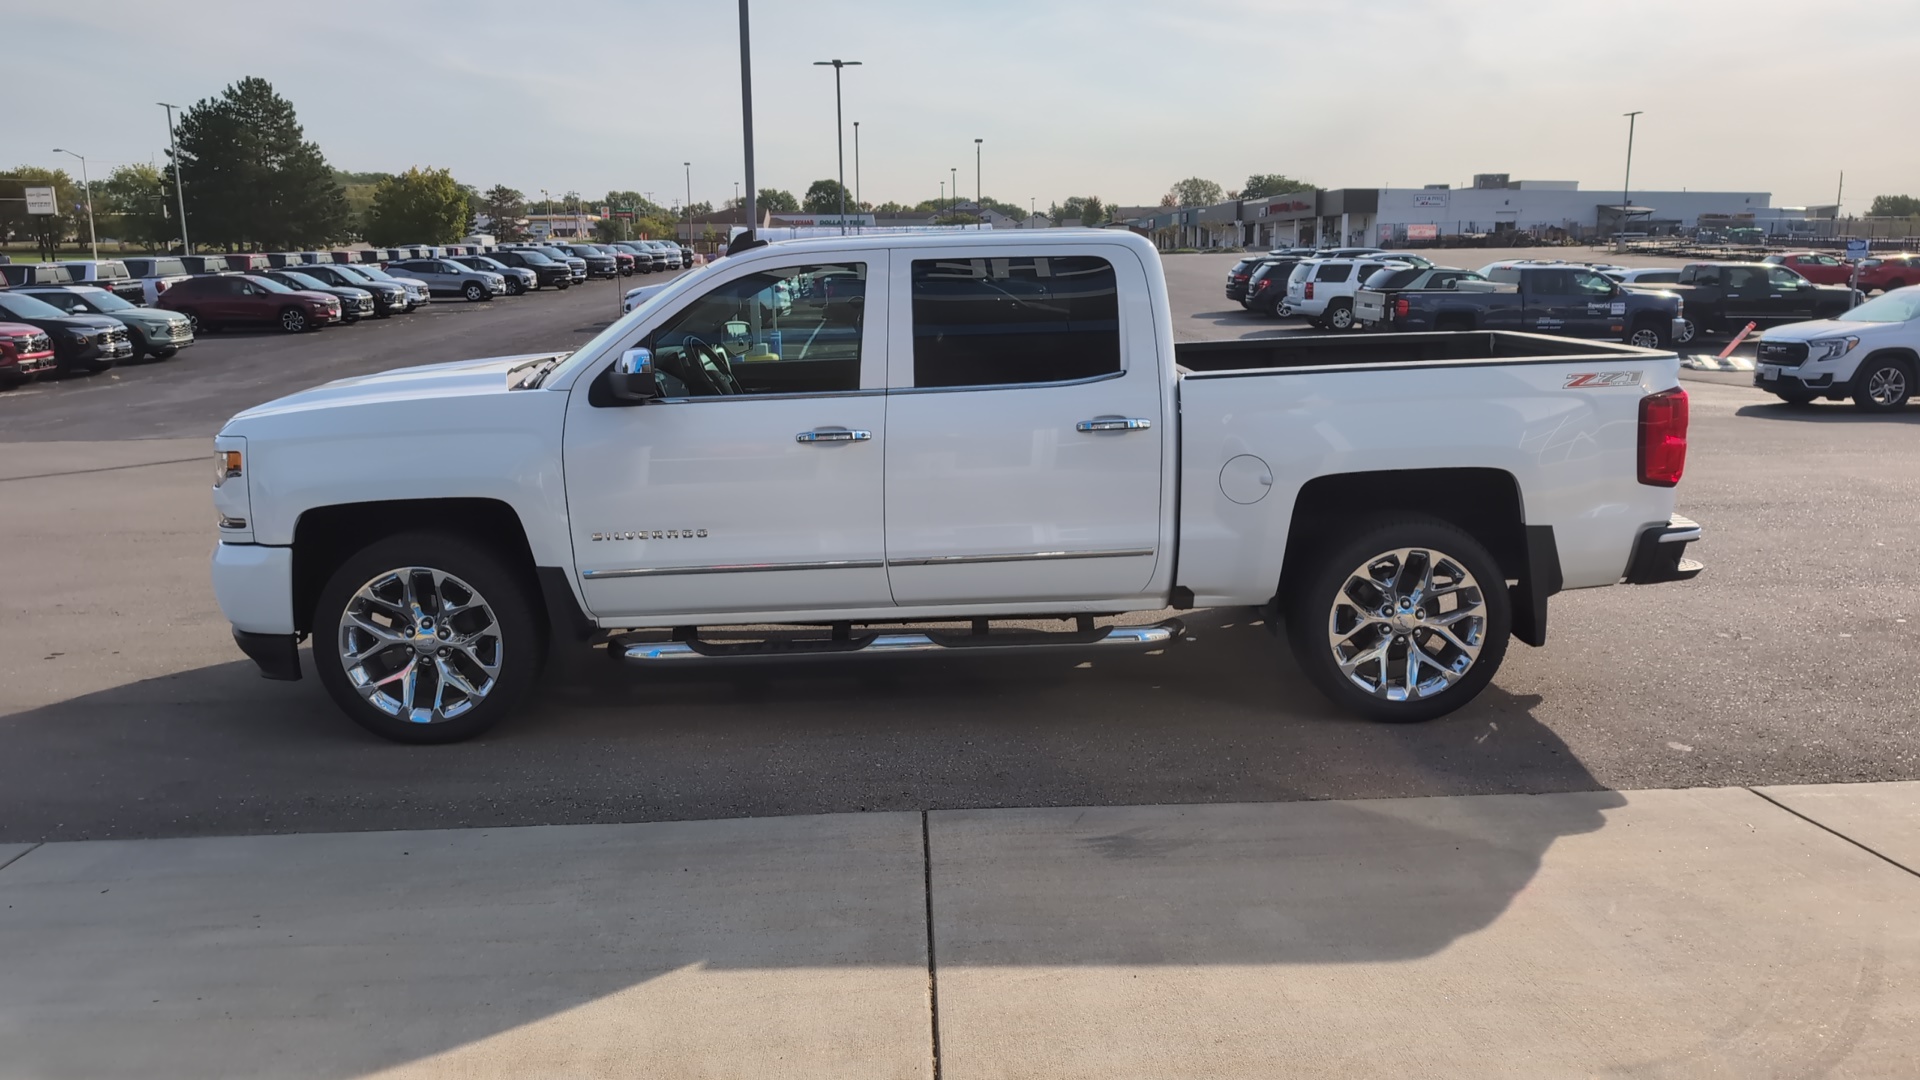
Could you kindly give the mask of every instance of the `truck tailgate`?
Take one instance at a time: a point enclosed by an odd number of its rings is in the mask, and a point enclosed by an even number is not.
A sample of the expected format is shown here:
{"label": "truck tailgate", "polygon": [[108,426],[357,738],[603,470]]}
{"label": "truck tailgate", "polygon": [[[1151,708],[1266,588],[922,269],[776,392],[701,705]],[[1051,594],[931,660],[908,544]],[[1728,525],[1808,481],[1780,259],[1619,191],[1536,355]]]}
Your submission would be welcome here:
{"label": "truck tailgate", "polygon": [[1387,297],[1385,293],[1369,289],[1361,289],[1356,293],[1354,303],[1354,314],[1357,321],[1369,324],[1385,321],[1386,315]]}

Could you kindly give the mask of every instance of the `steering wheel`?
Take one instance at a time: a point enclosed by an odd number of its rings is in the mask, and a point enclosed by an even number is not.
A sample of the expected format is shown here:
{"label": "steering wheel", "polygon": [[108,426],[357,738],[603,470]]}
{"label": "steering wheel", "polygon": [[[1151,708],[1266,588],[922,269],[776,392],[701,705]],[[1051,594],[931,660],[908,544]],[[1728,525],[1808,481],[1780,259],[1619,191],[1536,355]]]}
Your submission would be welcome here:
{"label": "steering wheel", "polygon": [[734,376],[729,359],[723,349],[719,349],[690,334],[683,340],[683,346],[695,359],[698,372],[716,394],[728,395],[745,393],[742,386]]}

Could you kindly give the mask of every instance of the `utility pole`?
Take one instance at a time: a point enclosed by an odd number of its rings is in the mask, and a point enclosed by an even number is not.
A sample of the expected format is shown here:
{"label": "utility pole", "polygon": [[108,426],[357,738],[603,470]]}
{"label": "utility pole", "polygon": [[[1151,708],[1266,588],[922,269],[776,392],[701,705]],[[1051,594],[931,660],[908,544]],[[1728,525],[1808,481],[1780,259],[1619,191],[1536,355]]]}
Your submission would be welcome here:
{"label": "utility pole", "polygon": [[1844,191],[1844,169],[1839,174],[1839,182],[1836,194],[1836,203],[1834,219],[1835,223],[1835,234],[1837,237],[1840,218],[1840,208]]}
{"label": "utility pole", "polygon": [[982,138],[975,138],[976,150],[976,207],[984,208],[981,184],[981,147],[983,142]]}
{"label": "utility pole", "polygon": [[745,209],[749,230],[757,229],[758,221],[756,197],[752,108],[750,48],[748,0],[739,0],[738,15],[740,46],[741,97],[743,106],[743,126],[745,177]]}
{"label": "utility pole", "polygon": [[690,170],[690,162],[682,162],[686,172],[686,191],[687,195],[686,204],[688,241],[690,245],[694,235],[693,227],[692,229]]}
{"label": "utility pole", "polygon": [[859,132],[860,122],[856,121],[852,124],[854,132],[855,166],[855,193],[856,213],[864,213],[864,205],[861,200],[860,192],[861,188],[860,179],[860,149]]}
{"label": "utility pole", "polygon": [[83,187],[86,191],[89,228],[89,236],[92,259],[97,262],[99,258],[93,206],[90,183],[85,156],[72,151],[55,148],[53,152],[67,154],[80,160],[83,174]]}
{"label": "utility pole", "polygon": [[958,201],[957,167],[950,167],[951,188],[952,202],[949,208],[950,212],[954,211],[957,207]]}
{"label": "utility pole", "polygon": [[183,254],[192,255],[192,249],[189,241],[184,204],[183,185],[180,176],[180,164],[173,120],[173,110],[179,106],[168,103],[157,103],[167,110],[170,147],[172,151],[182,239]]}
{"label": "utility pole", "polygon": [[838,58],[829,61],[815,62],[815,66],[829,66],[834,67],[836,96],[836,140],[838,160],[839,208],[840,223],[842,234],[846,234],[845,204],[844,133],[842,118],[841,85],[841,71],[846,66],[861,66],[861,61],[844,61]]}
{"label": "utility pole", "polygon": [[1625,175],[1623,179],[1623,193],[1619,225],[1616,229],[1616,240],[1619,233],[1624,232],[1628,217],[1628,209],[1630,205],[1630,183],[1632,147],[1637,116],[1642,114],[1643,110],[1637,110],[1623,114],[1630,120],[1629,139],[1627,147]]}

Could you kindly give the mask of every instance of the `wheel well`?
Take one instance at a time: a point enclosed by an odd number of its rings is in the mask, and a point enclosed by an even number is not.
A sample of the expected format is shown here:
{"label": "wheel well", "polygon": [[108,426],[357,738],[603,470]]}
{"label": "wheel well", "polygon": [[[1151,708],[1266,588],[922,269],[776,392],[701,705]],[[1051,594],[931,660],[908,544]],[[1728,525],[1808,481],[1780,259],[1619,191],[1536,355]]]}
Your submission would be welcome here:
{"label": "wheel well", "polygon": [[1529,553],[1518,485],[1511,473],[1487,468],[1440,468],[1348,473],[1317,477],[1303,486],[1294,504],[1280,586],[1285,591],[1290,574],[1324,544],[1338,540],[1340,523],[1381,513],[1379,491],[1393,490],[1392,510],[1397,513],[1430,515],[1458,527],[1485,545],[1508,579],[1525,579],[1529,571]]}
{"label": "wheel well", "polygon": [[1862,365],[1877,358],[1896,357],[1905,360],[1910,367],[1920,367],[1920,355],[1911,349],[1900,347],[1888,347],[1877,349],[1870,353],[1861,361]]}
{"label": "wheel well", "polygon": [[394,534],[427,529],[454,533],[471,542],[491,547],[524,577],[527,594],[537,611],[541,592],[525,531],[514,510],[504,502],[479,497],[361,502],[320,507],[303,512],[296,523],[293,548],[293,608],[297,632],[308,633],[320,589],[346,559],[371,544]]}

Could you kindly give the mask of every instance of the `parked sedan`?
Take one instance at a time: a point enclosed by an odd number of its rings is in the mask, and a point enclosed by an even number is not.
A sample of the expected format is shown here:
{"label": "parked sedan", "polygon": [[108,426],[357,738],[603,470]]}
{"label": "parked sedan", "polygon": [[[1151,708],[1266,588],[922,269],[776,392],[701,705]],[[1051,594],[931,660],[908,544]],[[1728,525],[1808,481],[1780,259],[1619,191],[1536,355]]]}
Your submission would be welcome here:
{"label": "parked sedan", "polygon": [[537,287],[538,277],[533,270],[510,266],[487,255],[467,254],[451,256],[452,260],[473,269],[497,274],[504,278],[507,296],[521,295]]}
{"label": "parked sedan", "polygon": [[56,357],[50,335],[37,327],[22,323],[0,321],[0,387],[9,387],[28,381],[39,373],[54,371],[56,364]]}
{"label": "parked sedan", "polygon": [[264,276],[291,289],[331,294],[340,300],[343,322],[351,324],[376,314],[376,306],[372,292],[368,289],[349,286],[335,286],[295,269],[269,271]]}
{"label": "parked sedan", "polygon": [[1851,283],[1854,269],[1852,264],[1841,258],[1829,254],[1809,251],[1777,254],[1766,256],[1762,261],[1767,264],[1784,266],[1795,271],[1801,276],[1817,284],[1834,285],[1846,285]]}
{"label": "parked sedan", "polygon": [[502,275],[489,271],[478,270],[447,258],[419,258],[390,263],[388,269],[394,273],[425,282],[431,294],[446,296],[461,296],[470,302],[488,301],[506,292],[506,282]]}
{"label": "parked sedan", "polygon": [[0,291],[0,321],[23,323],[46,332],[52,341],[56,356],[56,368],[61,374],[105,372],[119,360],[132,356],[132,346],[127,328],[115,319],[98,315],[72,315],[41,300],[15,291]]}
{"label": "parked sedan", "polygon": [[299,333],[342,320],[340,298],[328,293],[295,290],[260,274],[200,275],[167,291],[156,306],[179,312],[192,320],[196,333],[242,324],[275,325],[288,333]]}
{"label": "parked sedan", "polygon": [[407,289],[397,282],[379,281],[355,274],[356,267],[331,263],[315,263],[294,268],[300,273],[333,288],[357,289],[369,293],[373,302],[373,312],[376,317],[387,318],[397,311],[402,312],[409,310]]}
{"label": "parked sedan", "polygon": [[190,321],[178,314],[135,305],[107,289],[93,286],[68,286],[56,288],[32,288],[21,290],[22,294],[32,296],[70,315],[100,315],[115,319],[128,329],[132,350],[129,359],[150,358],[156,360],[166,359],[195,342]]}

